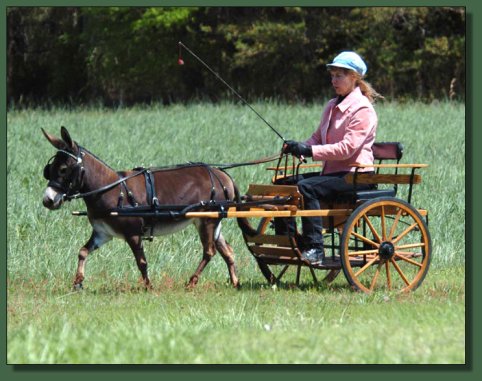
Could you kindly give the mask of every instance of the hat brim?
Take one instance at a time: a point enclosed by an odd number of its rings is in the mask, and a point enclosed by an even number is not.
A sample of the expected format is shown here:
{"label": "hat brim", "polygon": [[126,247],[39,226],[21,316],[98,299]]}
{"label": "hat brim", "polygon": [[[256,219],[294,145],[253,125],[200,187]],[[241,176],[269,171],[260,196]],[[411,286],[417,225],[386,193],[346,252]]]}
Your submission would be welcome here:
{"label": "hat brim", "polygon": [[360,74],[363,74],[361,73],[360,73],[352,67],[348,65],[341,63],[334,63],[330,64],[326,64],[327,68],[337,67],[339,68],[343,68],[354,71]]}

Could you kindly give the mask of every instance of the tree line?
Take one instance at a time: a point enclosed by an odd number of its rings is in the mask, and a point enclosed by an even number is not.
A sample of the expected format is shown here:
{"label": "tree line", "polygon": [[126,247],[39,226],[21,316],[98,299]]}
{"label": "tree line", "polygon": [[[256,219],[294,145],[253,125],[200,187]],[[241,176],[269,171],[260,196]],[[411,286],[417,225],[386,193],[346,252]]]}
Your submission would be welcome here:
{"label": "tree line", "polygon": [[431,101],[439,99],[465,100],[465,9],[461,7],[8,7],[7,12],[7,90],[9,103],[16,105],[33,105],[49,103],[86,103],[99,102],[110,105],[134,104],[141,102],[185,102],[202,99],[217,101],[233,96],[209,71],[184,49],[179,49],[178,40],[182,42],[247,99],[273,99],[291,102],[310,102],[332,96],[326,65],[342,50],[356,50],[368,64],[367,81],[389,100],[414,100]]}

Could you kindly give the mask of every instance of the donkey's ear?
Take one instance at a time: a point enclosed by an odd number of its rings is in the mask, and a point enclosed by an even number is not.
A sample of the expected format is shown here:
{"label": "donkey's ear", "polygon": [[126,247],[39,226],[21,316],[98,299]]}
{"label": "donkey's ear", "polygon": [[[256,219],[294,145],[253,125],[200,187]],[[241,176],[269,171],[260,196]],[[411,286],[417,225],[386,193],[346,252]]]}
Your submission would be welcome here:
{"label": "donkey's ear", "polygon": [[72,140],[68,131],[64,126],[61,126],[61,135],[63,140],[67,146],[69,148],[74,151],[76,149],[76,145],[74,141]]}
{"label": "donkey's ear", "polygon": [[46,138],[55,148],[60,149],[66,149],[66,143],[60,139],[48,133],[42,128],[41,127],[42,132]]}

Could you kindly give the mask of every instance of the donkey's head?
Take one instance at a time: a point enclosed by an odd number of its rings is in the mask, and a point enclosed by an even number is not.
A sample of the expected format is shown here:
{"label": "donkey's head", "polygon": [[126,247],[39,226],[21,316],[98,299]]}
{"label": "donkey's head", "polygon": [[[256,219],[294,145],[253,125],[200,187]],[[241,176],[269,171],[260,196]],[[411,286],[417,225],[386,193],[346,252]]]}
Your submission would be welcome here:
{"label": "donkey's head", "polygon": [[65,127],[61,127],[61,138],[54,137],[42,129],[43,134],[52,145],[57,149],[57,153],[51,158],[44,168],[43,175],[48,182],[43,199],[43,205],[47,208],[52,210],[60,208],[66,196],[70,196],[74,193],[79,191],[82,185],[84,172],[83,163],[83,155],[79,147],[71,138],[69,133]]}

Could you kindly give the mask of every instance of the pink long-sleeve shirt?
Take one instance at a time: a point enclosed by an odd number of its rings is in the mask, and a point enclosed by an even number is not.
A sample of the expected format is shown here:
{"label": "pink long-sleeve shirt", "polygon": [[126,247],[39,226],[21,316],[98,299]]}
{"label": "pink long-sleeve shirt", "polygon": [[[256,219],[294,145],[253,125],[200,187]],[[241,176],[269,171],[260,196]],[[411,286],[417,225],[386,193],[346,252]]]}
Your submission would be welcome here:
{"label": "pink long-sleeve shirt", "polygon": [[[378,117],[371,103],[361,92],[360,88],[356,87],[341,103],[336,104],[337,98],[330,100],[324,111],[319,127],[305,143],[312,147],[314,161],[324,161],[323,174],[345,171],[352,171],[356,170],[349,164],[372,164],[374,160],[371,146],[375,140]],[[373,171],[373,167],[366,167],[359,171]]]}

